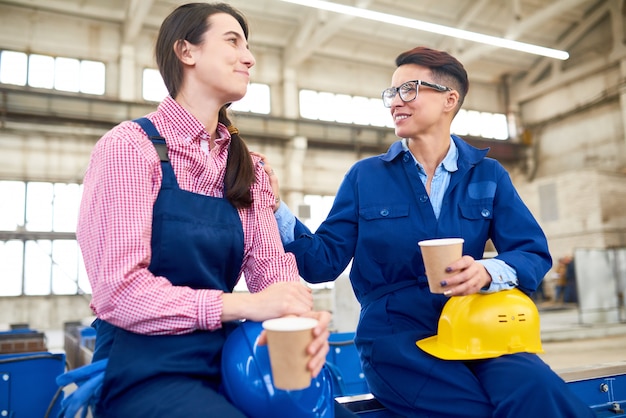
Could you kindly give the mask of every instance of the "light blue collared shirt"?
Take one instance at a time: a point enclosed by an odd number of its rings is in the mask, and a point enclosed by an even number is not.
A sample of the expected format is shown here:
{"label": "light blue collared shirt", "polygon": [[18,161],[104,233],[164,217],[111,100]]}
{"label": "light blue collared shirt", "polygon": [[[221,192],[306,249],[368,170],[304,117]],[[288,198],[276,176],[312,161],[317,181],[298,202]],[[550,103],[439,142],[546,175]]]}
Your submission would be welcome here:
{"label": "light blue collared shirt", "polygon": [[280,235],[283,245],[287,245],[295,240],[294,235],[294,230],[296,223],[296,219],[290,209],[285,202],[281,200],[280,204],[278,208],[274,214],[277,222]]}
{"label": "light blue collared shirt", "polygon": [[[451,173],[457,170],[458,150],[454,142],[450,138],[450,146],[446,155],[435,171],[431,184],[429,198],[434,212],[437,219],[439,218],[444,195],[450,183]],[[490,293],[513,288],[517,286],[518,282],[515,270],[502,261],[495,259],[476,260],[483,265],[492,278],[492,282],[488,288],[481,291],[485,293]],[[418,168],[419,177],[426,188],[427,175],[421,163],[412,155]],[[402,139],[402,148],[410,153],[406,139]]]}
{"label": "light blue collared shirt", "polygon": [[[436,169],[431,184],[429,199],[436,217],[438,219],[441,211],[441,207],[444,195],[450,183],[451,173],[458,170],[457,162],[458,158],[458,149],[452,140],[450,140],[450,147],[446,155],[443,160]],[[427,174],[423,166],[409,150],[406,139],[402,139],[402,145],[403,149],[411,154],[418,168],[419,177],[426,188]]]}
{"label": "light blue collared shirt", "polygon": [[[441,163],[436,169],[431,184],[429,199],[436,217],[438,220],[440,213],[444,195],[450,183],[451,173],[457,170],[458,150],[454,142],[450,138],[450,147],[446,155]],[[483,259],[476,261],[482,264],[491,276],[492,281],[489,287],[480,291],[483,293],[491,293],[503,290],[512,289],[518,285],[518,281],[516,271],[504,262],[496,259]],[[294,241],[294,229],[296,222],[295,217],[286,204],[282,201],[275,215],[279,229],[281,239],[284,245],[288,244]],[[413,157],[418,168],[419,176],[423,184],[426,185],[427,175],[421,163],[411,154]],[[402,139],[402,146],[405,151],[409,151],[406,139]]]}

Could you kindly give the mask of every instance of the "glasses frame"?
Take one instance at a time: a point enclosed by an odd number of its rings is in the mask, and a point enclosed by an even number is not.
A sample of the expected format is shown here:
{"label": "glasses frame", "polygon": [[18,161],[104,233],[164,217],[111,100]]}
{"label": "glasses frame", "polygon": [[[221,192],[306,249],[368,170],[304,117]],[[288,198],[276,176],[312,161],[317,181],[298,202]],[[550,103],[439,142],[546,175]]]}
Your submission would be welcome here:
{"label": "glasses frame", "polygon": [[[413,101],[418,97],[419,91],[419,86],[424,86],[440,92],[452,91],[452,88],[435,83],[419,80],[411,80],[401,84],[399,87],[391,87],[384,90],[381,95],[384,107],[391,108],[391,103],[398,93],[401,100],[405,103]],[[414,88],[403,90],[410,92],[415,91],[415,95],[410,99],[405,99],[406,93],[402,93],[402,89],[414,83]]]}

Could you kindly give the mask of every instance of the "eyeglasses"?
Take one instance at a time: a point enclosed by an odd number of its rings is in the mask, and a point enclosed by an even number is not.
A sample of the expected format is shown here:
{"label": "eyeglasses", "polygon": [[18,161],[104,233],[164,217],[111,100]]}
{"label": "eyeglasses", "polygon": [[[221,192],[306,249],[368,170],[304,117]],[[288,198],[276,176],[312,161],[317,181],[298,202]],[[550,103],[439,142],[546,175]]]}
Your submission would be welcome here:
{"label": "eyeglasses", "polygon": [[390,108],[393,100],[398,92],[401,99],[404,103],[414,101],[418,96],[419,86],[423,86],[431,88],[440,92],[452,91],[454,89],[439,84],[418,80],[414,80],[412,81],[408,81],[402,84],[398,87],[392,87],[385,89],[382,93],[382,99],[384,107]]}

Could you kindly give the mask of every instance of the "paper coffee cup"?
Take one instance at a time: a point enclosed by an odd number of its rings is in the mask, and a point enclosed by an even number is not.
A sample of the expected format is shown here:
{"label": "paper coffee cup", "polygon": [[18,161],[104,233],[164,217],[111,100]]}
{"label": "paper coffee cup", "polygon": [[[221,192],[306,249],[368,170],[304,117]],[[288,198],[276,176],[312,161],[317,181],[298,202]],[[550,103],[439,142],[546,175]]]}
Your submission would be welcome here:
{"label": "paper coffee cup", "polygon": [[434,239],[421,241],[418,243],[421,249],[430,291],[433,293],[444,293],[446,289],[441,286],[441,281],[456,273],[447,273],[446,269],[449,265],[458,260],[462,257],[462,252],[464,240],[461,238],[446,238],[442,239]]}
{"label": "paper coffee cup", "polygon": [[266,331],[273,383],[276,388],[286,390],[299,390],[309,387],[311,382],[311,371],[306,367],[311,357],[307,352],[307,348],[314,338],[312,330],[317,325],[318,321],[312,318],[294,317],[284,317],[263,321],[262,326]]}

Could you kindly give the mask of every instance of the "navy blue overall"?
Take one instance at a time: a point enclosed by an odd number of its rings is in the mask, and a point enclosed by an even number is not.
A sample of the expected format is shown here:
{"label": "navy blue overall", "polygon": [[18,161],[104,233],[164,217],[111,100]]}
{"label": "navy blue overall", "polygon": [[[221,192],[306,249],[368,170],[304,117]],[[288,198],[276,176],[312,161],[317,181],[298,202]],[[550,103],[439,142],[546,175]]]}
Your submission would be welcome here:
{"label": "navy blue overall", "polygon": [[[93,362],[109,357],[101,398],[96,409],[96,417],[207,417],[246,418],[242,414],[219,393],[221,351],[226,337],[236,324],[223,324],[223,328],[213,331],[197,331],[189,334],[152,336],[133,333],[114,326],[104,321],[96,320],[97,341]],[[141,125],[157,148],[161,161],[163,180],[153,211],[152,240],[152,259],[148,268],[153,274],[166,277],[176,286],[188,286],[195,289],[216,289],[232,293],[242,263],[244,250],[244,235],[241,221],[235,208],[225,199],[196,194],[180,189],[169,159],[164,140],[150,121],[143,118],[134,121]]]}

